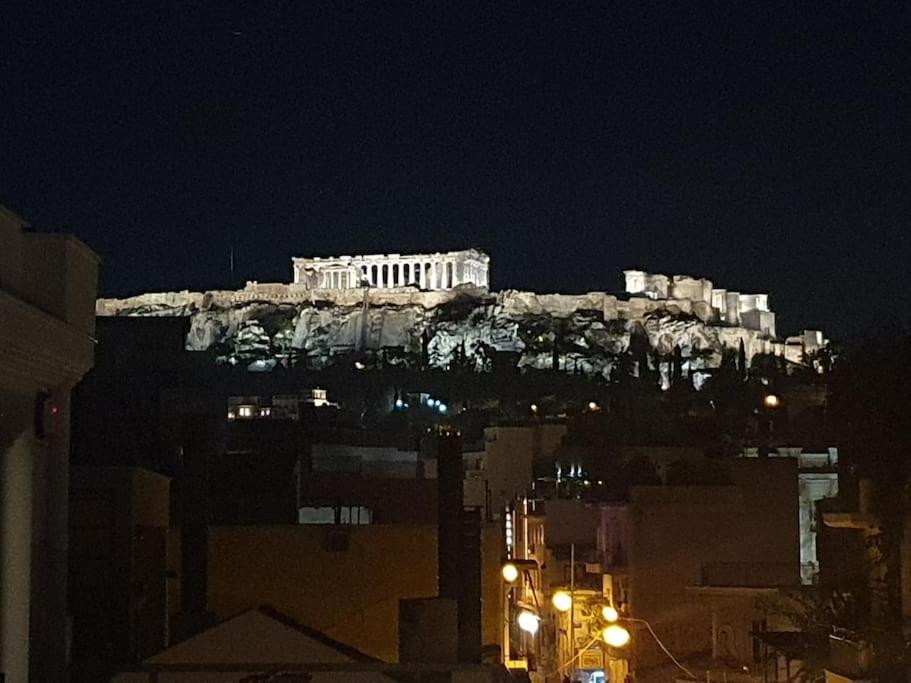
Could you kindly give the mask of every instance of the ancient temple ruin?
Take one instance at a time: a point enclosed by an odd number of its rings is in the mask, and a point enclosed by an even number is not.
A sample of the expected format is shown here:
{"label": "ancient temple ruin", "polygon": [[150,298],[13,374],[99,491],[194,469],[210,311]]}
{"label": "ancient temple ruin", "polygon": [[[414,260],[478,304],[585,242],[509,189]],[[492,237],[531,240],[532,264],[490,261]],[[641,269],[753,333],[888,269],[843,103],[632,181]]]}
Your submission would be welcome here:
{"label": "ancient temple ruin", "polygon": [[476,249],[426,254],[390,254],[326,257],[292,258],[293,283],[308,289],[351,289],[364,286],[383,289],[406,287],[416,287],[423,290],[448,290],[463,285],[485,288],[489,286],[489,256]]}
{"label": "ancient temple ruin", "polygon": [[654,274],[639,270],[624,270],[626,288],[628,294],[641,295],[657,301],[685,301],[693,303],[704,303],[714,309],[714,318],[719,322],[761,332],[771,337],[776,337],[775,314],[769,309],[767,293],[747,294],[714,287],[711,280],[683,275],[672,275]]}
{"label": "ancient temple ruin", "polygon": [[600,291],[572,294],[547,294],[507,289],[496,293],[489,289],[490,257],[477,249],[453,252],[293,258],[293,282],[248,282],[243,289],[149,293],[126,299],[100,299],[95,307],[98,316],[186,316],[191,319],[186,345],[190,350],[223,349],[218,361],[258,368],[301,362],[311,369],[327,368],[352,353],[382,353],[390,364],[449,368],[456,364],[485,372],[492,367],[494,355],[522,369],[553,370],[610,378],[619,361],[629,356],[634,339],[638,348],[649,347],[652,369],[662,374],[662,387],[670,381],[668,357],[679,356],[681,368],[698,387],[727,354],[742,349],[748,363],[757,355],[779,356],[783,361],[818,368],[828,342],[820,330],[808,330],[782,339],[777,336],[775,313],[769,308],[769,295],[720,289],[708,278],[650,273],[640,270],[625,270],[625,294]]}

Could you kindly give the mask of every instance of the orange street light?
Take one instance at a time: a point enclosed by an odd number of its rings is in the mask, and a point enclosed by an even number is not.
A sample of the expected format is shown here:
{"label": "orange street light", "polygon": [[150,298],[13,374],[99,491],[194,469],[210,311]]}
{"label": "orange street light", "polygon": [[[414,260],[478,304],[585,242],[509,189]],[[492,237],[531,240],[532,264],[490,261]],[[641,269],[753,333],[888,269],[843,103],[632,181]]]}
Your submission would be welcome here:
{"label": "orange street light", "polygon": [[562,590],[554,593],[552,597],[552,603],[555,609],[560,612],[568,612],[572,607],[573,603],[572,596],[567,592]]}
{"label": "orange street light", "polygon": [[605,643],[612,647],[621,648],[626,646],[630,641],[631,637],[629,631],[625,628],[617,624],[611,624],[602,631],[602,637]]}
{"label": "orange street light", "polygon": [[501,573],[504,580],[508,583],[513,583],[519,578],[519,571],[516,565],[512,563],[507,563],[502,566]]}

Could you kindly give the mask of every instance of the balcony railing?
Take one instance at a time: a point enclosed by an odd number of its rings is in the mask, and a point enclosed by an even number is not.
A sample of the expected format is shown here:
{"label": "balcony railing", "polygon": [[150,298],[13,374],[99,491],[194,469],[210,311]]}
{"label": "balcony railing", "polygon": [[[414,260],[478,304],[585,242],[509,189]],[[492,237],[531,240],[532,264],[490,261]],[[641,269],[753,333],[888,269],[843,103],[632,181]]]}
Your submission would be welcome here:
{"label": "balcony railing", "polygon": [[702,566],[701,575],[701,585],[705,587],[775,588],[784,587],[795,587],[801,585],[801,577],[806,575],[807,571],[812,569],[812,565],[805,566],[798,563],[763,563],[732,562],[728,563],[714,563]]}

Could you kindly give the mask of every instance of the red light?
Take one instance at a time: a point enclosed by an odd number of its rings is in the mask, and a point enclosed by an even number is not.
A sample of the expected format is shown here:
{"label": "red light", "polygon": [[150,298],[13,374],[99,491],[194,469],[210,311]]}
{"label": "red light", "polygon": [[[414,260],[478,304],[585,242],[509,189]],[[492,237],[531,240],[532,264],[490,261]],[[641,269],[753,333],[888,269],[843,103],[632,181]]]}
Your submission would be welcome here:
{"label": "red light", "polygon": [[58,406],[55,406],[51,408],[51,413],[52,415],[56,415],[59,414],[60,410]]}

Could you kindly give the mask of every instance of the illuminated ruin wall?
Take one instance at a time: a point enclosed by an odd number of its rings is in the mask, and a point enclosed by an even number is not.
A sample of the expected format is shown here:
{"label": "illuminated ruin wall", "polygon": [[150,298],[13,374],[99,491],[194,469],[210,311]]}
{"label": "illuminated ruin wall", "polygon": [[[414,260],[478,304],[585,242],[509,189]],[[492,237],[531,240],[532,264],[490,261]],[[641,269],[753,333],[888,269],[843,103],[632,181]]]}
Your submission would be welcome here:
{"label": "illuminated ruin wall", "polygon": [[540,294],[510,290],[492,293],[469,283],[428,292],[417,287],[316,289],[295,284],[250,282],[243,290],[229,291],[152,293],[124,299],[99,299],[96,312],[101,316],[188,316],[192,322],[185,346],[191,350],[215,349],[220,362],[266,369],[277,364],[302,365],[316,369],[328,367],[355,354],[381,358],[383,363],[410,367],[465,368],[483,372],[506,359],[520,368],[553,369],[556,364],[561,371],[609,377],[613,368],[634,349],[645,350],[650,368],[664,373],[669,364],[660,361],[679,354],[685,371],[698,383],[705,371],[719,366],[724,352],[737,352],[742,342],[748,360],[759,354],[777,355],[792,363],[808,363],[827,342],[821,333],[813,330],[785,340],[774,337],[774,318],[765,295],[741,295],[753,298],[737,309],[738,323],[731,322],[729,309],[715,307],[719,293],[708,281],[668,277],[669,289],[662,297],[644,289],[619,296],[599,291],[580,295]]}

